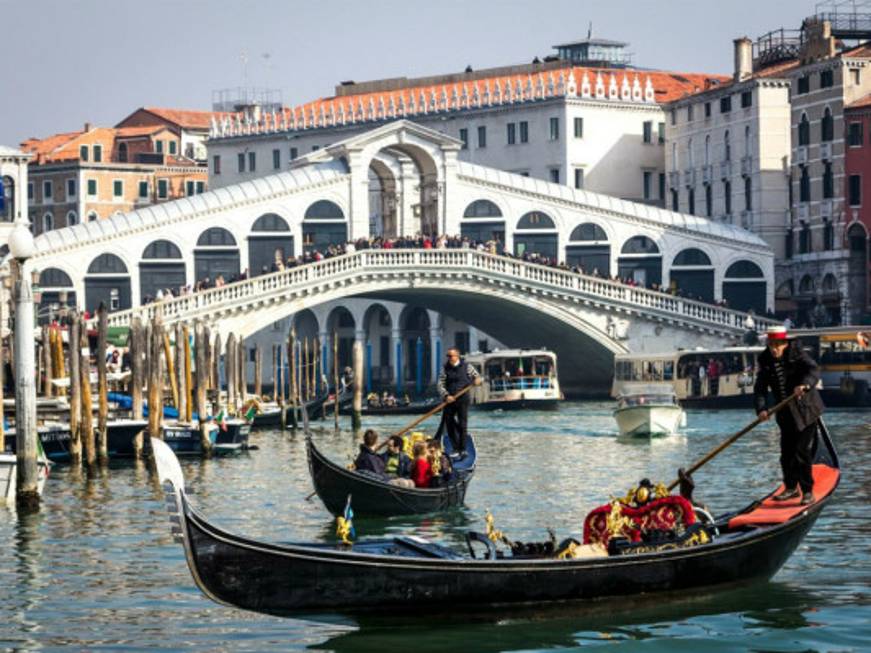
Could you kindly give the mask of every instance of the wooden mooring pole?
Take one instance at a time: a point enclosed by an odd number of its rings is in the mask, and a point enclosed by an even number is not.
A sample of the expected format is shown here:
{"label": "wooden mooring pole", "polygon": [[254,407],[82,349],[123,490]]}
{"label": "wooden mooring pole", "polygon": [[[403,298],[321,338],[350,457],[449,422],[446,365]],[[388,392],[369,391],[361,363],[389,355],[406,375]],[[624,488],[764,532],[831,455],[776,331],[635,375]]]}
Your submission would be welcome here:
{"label": "wooden mooring pole", "polygon": [[196,365],[196,401],[201,444],[203,451],[208,456],[211,452],[211,442],[209,438],[209,427],[206,393],[209,375],[208,357],[206,351],[208,347],[208,335],[200,323],[196,323],[194,329]]}
{"label": "wooden mooring pole", "polygon": [[89,342],[87,334],[87,325],[83,318],[80,318],[81,345],[79,350],[80,354],[80,366],[79,375],[81,387],[81,422],[80,431],[82,439],[84,458],[84,462],[90,470],[94,467],[96,460],[95,441],[92,417],[92,398],[90,378],[90,355]]}
{"label": "wooden mooring pole", "polygon": [[352,428],[356,431],[361,428],[362,394],[363,376],[363,350],[362,341],[355,338],[353,345],[353,364],[354,380],[353,395]]}
{"label": "wooden mooring pole", "polygon": [[73,312],[70,319],[68,346],[70,389],[69,401],[70,405],[70,449],[71,463],[77,467],[81,465],[82,457],[81,416],[81,404],[82,400],[80,370],[81,364],[81,324],[78,314]]}
{"label": "wooden mooring pole", "polygon": [[107,352],[108,324],[106,306],[101,303],[98,312],[98,335],[96,359],[98,375],[98,421],[96,439],[97,457],[100,464],[104,465],[108,464],[108,407]]}

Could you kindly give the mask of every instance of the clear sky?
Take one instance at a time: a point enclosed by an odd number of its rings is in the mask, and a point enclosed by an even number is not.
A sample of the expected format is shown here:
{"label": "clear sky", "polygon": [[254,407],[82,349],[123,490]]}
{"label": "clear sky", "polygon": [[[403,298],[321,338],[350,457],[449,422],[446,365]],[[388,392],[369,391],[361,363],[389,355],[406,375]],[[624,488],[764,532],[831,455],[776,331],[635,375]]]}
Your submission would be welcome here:
{"label": "clear sky", "polygon": [[335,83],[350,79],[359,81],[398,76],[420,76],[527,62],[552,53],[551,45],[585,37],[591,21],[594,36],[627,41],[636,66],[689,72],[732,73],[732,39],[743,34],[754,38],[778,27],[797,29],[816,4],[812,0],[490,0],[305,0],[204,0],[171,2],[166,0],[0,0],[0,144],[16,145],[28,137],[81,129],[85,122],[110,127],[140,106],[210,109],[212,90],[246,84],[279,89],[286,105],[332,95]]}

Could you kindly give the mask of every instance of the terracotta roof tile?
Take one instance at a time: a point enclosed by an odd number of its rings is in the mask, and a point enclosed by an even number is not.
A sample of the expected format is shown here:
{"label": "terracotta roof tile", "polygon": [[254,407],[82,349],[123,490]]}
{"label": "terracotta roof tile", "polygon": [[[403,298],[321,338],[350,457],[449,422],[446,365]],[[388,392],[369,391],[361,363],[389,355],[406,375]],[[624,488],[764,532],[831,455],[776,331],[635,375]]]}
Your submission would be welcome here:
{"label": "terracotta roof tile", "polygon": [[144,107],[143,110],[151,113],[169,122],[184,128],[199,129],[203,129],[208,130],[211,126],[211,122],[212,118],[218,119],[224,116],[225,114],[218,112],[199,110],[192,110],[152,107]]}
{"label": "terracotta roof tile", "polygon": [[845,109],[858,109],[862,108],[871,107],[871,93],[845,106]]}

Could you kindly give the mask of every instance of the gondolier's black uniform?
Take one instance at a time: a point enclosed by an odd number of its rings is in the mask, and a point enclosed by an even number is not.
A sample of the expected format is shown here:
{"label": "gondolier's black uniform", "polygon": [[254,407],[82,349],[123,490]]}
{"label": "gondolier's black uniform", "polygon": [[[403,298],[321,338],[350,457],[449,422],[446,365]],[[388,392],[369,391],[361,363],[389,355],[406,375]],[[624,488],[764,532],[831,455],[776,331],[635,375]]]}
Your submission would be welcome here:
{"label": "gondolier's black uniform", "polygon": [[[470,399],[468,392],[445,407],[443,414],[443,420],[447,427],[448,434],[452,441],[456,452],[465,452],[468,414]],[[480,376],[476,369],[461,358],[456,367],[448,361],[444,366],[438,380],[438,389],[443,401],[448,395],[455,396]]]}
{"label": "gondolier's black uniform", "polygon": [[769,388],[778,402],[793,394],[797,386],[804,385],[810,388],[804,395],[791,402],[776,414],[776,420],[781,431],[780,446],[784,486],[788,490],[800,486],[803,494],[811,492],[813,487],[812,468],[813,446],[817,421],[823,412],[824,406],[816,386],[819,380],[819,369],[817,363],[803,350],[799,341],[791,340],[780,359],[776,359],[767,348],[759,354],[757,378],[754,387],[754,401],[757,414],[767,407],[766,401]]}

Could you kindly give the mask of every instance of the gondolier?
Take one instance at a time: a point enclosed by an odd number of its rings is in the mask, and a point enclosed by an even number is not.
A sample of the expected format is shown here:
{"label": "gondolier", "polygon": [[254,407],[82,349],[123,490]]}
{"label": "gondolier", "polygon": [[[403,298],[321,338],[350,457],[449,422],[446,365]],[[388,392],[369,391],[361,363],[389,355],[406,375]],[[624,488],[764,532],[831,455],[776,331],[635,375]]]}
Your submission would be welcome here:
{"label": "gondolier", "polygon": [[797,398],[775,416],[781,432],[780,443],[784,490],[773,498],[779,502],[801,497],[801,504],[806,505],[814,503],[812,467],[813,447],[817,422],[825,407],[816,388],[819,378],[818,364],[802,348],[799,340],[789,340],[786,327],[778,326],[767,330],[767,348],[758,356],[758,370],[754,390],[754,401],[757,414],[764,419],[768,418],[766,398],[770,389],[778,403],[793,394]]}
{"label": "gondolier", "polygon": [[468,392],[457,398],[456,395],[471,384],[481,385],[481,377],[475,368],[461,359],[459,350],[451,347],[447,352],[447,360],[438,378],[438,390],[443,401],[447,402],[443,415],[443,419],[455,449],[460,456],[464,456],[466,443],[468,414],[470,399]]}

